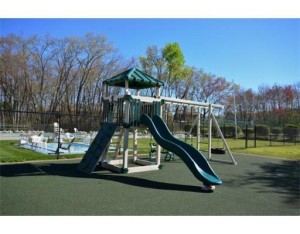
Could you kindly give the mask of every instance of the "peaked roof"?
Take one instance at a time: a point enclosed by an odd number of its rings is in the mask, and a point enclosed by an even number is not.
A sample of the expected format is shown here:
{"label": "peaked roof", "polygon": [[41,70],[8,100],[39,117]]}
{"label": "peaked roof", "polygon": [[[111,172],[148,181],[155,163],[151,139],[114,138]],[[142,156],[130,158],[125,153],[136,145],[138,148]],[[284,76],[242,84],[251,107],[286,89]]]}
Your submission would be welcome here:
{"label": "peaked roof", "polygon": [[103,81],[103,85],[104,84],[111,86],[125,87],[125,80],[128,80],[130,89],[143,89],[147,88],[164,86],[164,82],[158,80],[143,72],[136,68],[132,68],[130,69],[125,71],[115,76]]}

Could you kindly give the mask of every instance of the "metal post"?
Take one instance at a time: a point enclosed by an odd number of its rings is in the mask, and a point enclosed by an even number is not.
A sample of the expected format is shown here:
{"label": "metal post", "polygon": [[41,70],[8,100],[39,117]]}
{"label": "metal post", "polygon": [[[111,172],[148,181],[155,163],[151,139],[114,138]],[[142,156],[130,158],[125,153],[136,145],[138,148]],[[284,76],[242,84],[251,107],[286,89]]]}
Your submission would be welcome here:
{"label": "metal post", "polygon": [[213,105],[209,104],[208,115],[208,159],[211,159],[211,148],[212,140],[211,142],[212,128],[212,106]]}
{"label": "metal post", "polygon": [[256,148],[256,139],[257,129],[255,124],[254,129],[254,148]]}
{"label": "metal post", "polygon": [[201,121],[201,107],[198,108],[197,119],[198,117],[197,122],[197,149],[200,150],[201,136],[200,138],[201,133],[200,129]]}
{"label": "metal post", "polygon": [[60,152],[60,130],[61,124],[60,122],[61,116],[60,112],[56,112],[56,117],[58,120],[58,126],[59,124],[58,129],[58,140],[57,153],[56,151],[57,155],[57,161],[59,158],[60,154],[59,150]]}
{"label": "metal post", "polygon": [[246,125],[246,130],[245,135],[246,133],[245,138],[245,148],[248,148],[248,125]]}
{"label": "metal post", "polygon": [[270,147],[272,146],[272,142],[271,135],[272,137],[271,133],[271,129],[270,127],[269,135]]}
{"label": "metal post", "polygon": [[235,93],[234,94],[234,111],[235,125],[235,139],[237,139],[237,110],[236,106]]}

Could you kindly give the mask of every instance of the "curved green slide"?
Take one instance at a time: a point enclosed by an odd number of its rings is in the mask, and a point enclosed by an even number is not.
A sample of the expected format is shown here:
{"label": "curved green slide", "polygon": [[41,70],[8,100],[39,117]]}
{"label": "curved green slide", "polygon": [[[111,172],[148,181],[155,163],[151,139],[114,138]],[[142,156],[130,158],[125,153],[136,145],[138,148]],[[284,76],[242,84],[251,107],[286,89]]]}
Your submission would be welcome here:
{"label": "curved green slide", "polygon": [[148,115],[144,114],[141,117],[141,122],[148,127],[150,131],[157,143],[167,150],[172,152],[181,158],[196,178],[202,182],[205,186],[212,185],[219,185],[223,183],[214,172],[208,163],[205,157],[196,149],[190,145],[173,137],[168,128],[164,122],[159,116],[155,116],[151,119]]}

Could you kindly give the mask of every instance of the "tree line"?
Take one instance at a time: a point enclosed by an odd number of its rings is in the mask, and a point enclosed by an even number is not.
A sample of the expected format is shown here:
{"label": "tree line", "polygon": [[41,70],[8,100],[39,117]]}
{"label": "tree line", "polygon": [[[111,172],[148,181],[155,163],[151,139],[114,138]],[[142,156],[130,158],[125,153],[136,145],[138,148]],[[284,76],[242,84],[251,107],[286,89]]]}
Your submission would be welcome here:
{"label": "tree line", "polygon": [[[252,89],[247,89],[239,88],[236,93],[235,99],[236,103],[235,107],[236,107],[237,118],[248,123],[259,124],[264,124],[274,126],[295,126],[300,127],[300,81],[290,85],[283,85],[273,84],[272,86],[264,85],[259,86],[257,91],[253,91]],[[231,118],[235,110],[234,107],[234,97],[229,97],[226,113],[226,118]]]}
{"label": "tree line", "polygon": [[[289,85],[260,86],[257,91],[245,89],[221,76],[206,72],[202,69],[186,65],[183,53],[178,43],[168,43],[162,48],[152,45],[147,48],[145,54],[137,58],[127,58],[121,55],[111,42],[103,35],[88,33],[83,36],[74,37],[54,38],[49,35],[43,37],[35,36],[25,37],[13,34],[0,38],[0,109],[11,111],[38,112],[48,112],[53,113],[59,111],[75,118],[69,118],[73,125],[77,124],[83,116],[95,115],[101,116],[101,103],[103,92],[102,81],[107,79],[131,67],[138,67],[148,74],[165,82],[162,95],[183,99],[187,99],[209,103],[219,103],[225,105],[224,116],[231,120],[235,114],[239,120],[265,122],[271,119],[276,124],[292,123],[299,122],[300,96],[300,82]],[[20,122],[22,118],[17,112],[11,115],[13,125]],[[120,94],[120,88],[111,89],[112,94],[116,95]],[[145,95],[154,95],[154,90],[144,90]]]}
{"label": "tree line", "polygon": [[[42,37],[34,36],[25,38],[13,34],[0,38],[0,107],[5,110],[43,112],[54,112],[59,111],[71,115],[79,116],[84,114],[87,115],[101,115],[101,110],[100,105],[103,93],[102,81],[116,74],[133,65],[133,61],[124,59],[108,40],[105,36],[89,33],[81,37],[67,37],[59,39],[48,36]],[[18,113],[13,114],[13,124],[18,122]]]}
{"label": "tree line", "polygon": [[[250,89],[246,89],[239,85],[221,76],[206,72],[202,69],[185,65],[184,57],[178,43],[168,43],[163,49],[156,46],[149,46],[146,51],[146,55],[139,57],[140,65],[147,73],[164,81],[166,85],[163,92],[165,96],[170,96],[182,99],[187,99],[207,103],[218,103],[224,105],[225,109],[222,116],[226,119],[234,121],[236,119],[245,124],[266,124],[275,126],[294,125],[300,126],[300,81],[294,83],[289,85],[282,85],[274,84],[271,86],[263,85],[259,86],[257,91]],[[203,116],[205,120],[206,113],[203,109]]]}

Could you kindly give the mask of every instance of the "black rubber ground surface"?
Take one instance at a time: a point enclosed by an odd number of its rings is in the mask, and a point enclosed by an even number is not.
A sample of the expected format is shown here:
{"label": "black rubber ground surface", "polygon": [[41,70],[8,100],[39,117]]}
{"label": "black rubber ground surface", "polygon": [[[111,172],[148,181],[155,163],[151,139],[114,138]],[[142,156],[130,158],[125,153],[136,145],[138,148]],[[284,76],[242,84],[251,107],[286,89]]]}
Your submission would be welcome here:
{"label": "black rubber ground surface", "polygon": [[[1,184],[0,215],[95,215],[99,216],[106,215],[234,215],[300,215],[299,181],[300,166],[299,162],[240,155],[235,155],[238,165],[236,166],[214,162],[209,163],[223,182],[213,193],[202,193],[199,187],[201,183],[194,178],[192,174],[180,159],[168,162],[163,162],[163,170],[130,174],[117,174],[107,171],[100,171],[88,177],[75,171],[80,160],[67,160],[4,165],[0,165],[1,177]],[[220,155],[216,157],[227,157]]]}

